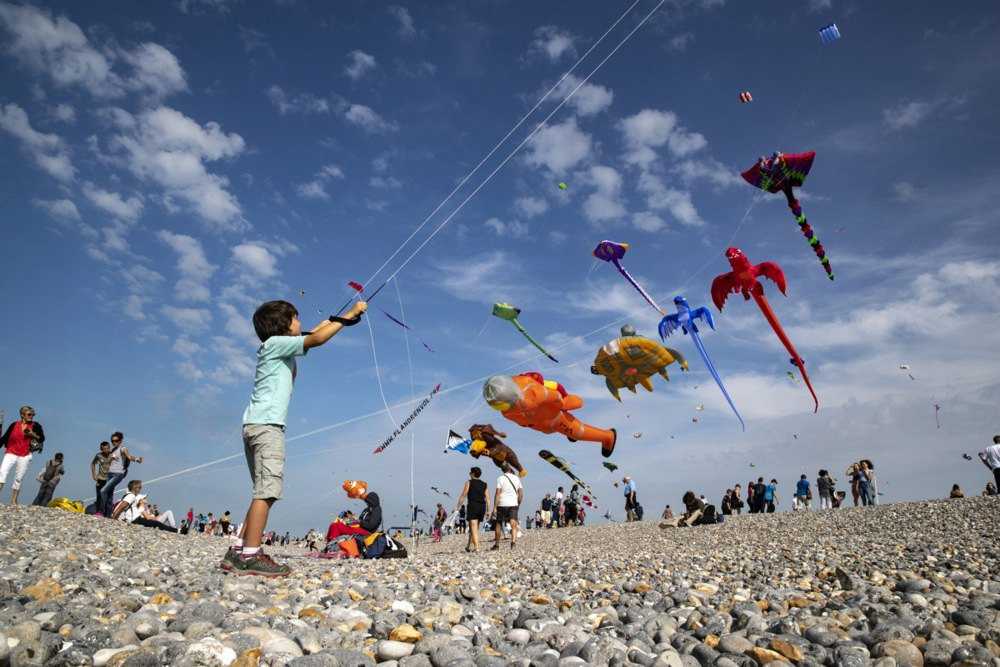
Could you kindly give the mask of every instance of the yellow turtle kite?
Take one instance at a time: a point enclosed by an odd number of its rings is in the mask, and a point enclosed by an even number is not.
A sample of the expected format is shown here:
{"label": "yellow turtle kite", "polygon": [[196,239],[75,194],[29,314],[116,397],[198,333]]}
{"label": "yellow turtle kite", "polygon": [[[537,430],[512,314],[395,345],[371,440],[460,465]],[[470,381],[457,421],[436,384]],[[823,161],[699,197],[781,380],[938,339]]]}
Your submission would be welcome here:
{"label": "yellow turtle kite", "polygon": [[676,360],[683,371],[688,371],[688,363],[678,351],[664,346],[659,342],[636,334],[635,328],[630,325],[626,325],[621,328],[621,336],[609,342],[598,351],[591,369],[592,374],[604,376],[609,390],[617,400],[621,400],[619,390],[625,388],[634,393],[636,385],[641,385],[648,391],[654,391],[650,378],[655,373],[670,381],[665,368]]}

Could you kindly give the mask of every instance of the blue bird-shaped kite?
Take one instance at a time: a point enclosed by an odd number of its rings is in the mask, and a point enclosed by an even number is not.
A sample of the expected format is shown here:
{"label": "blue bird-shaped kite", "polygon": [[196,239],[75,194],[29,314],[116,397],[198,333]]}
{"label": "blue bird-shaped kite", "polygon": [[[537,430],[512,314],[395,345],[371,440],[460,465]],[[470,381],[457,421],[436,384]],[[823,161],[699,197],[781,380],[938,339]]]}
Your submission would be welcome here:
{"label": "blue bird-shaped kite", "polygon": [[745,422],[739,413],[726,389],[720,376],[708,354],[699,334],[699,330],[696,324],[696,320],[701,319],[713,330],[715,329],[711,312],[705,307],[692,309],[684,297],[678,296],[673,299],[677,309],[677,314],[666,315],[660,322],[658,328],[660,336],[664,340],[678,328],[690,336],[702,358],[704,362],[745,431]]}

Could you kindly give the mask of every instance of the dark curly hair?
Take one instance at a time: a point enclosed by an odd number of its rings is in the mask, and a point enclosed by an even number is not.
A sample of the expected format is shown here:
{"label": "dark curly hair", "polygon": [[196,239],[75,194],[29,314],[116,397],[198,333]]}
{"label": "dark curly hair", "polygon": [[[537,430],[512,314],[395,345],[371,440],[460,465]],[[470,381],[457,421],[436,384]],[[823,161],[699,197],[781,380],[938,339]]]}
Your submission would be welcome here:
{"label": "dark curly hair", "polygon": [[288,335],[293,318],[299,315],[294,305],[286,301],[279,300],[265,302],[257,308],[253,316],[253,326],[258,337],[263,343],[273,336]]}

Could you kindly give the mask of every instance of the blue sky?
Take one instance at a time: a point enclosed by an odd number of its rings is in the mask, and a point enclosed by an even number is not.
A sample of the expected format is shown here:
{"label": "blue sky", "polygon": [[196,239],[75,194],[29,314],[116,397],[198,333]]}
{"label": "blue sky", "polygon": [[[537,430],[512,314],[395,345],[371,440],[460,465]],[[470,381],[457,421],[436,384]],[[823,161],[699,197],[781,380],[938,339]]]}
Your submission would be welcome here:
{"label": "blue sky", "polygon": [[[409,502],[411,433],[418,504],[433,506],[432,485],[458,492],[470,460],[441,453],[447,430],[487,419],[504,430],[530,471],[526,486],[530,503],[565,480],[534,455],[543,446],[569,459],[618,518],[622,505],[595,449],[508,425],[477,398],[482,377],[506,368],[541,371],[586,398],[581,419],[622,432],[615,460],[636,478],[648,512],[673,504],[688,487],[716,499],[728,485],[764,473],[790,483],[825,466],[837,472],[862,454],[875,460],[887,501],[944,495],[954,481],[978,493],[987,471],[959,454],[978,451],[997,430],[999,265],[994,200],[999,188],[996,4],[808,2],[777,14],[741,2],[669,0],[589,80],[585,78],[657,3],[642,0],[374,280],[386,278],[579,83],[579,89],[401,271],[374,304],[408,321],[433,354],[410,338],[414,391],[402,330],[376,311],[371,319],[385,395],[393,406],[442,383],[444,392],[384,454],[370,452],[393,428],[382,408],[367,325],[346,332],[302,361],[290,412],[286,496],[272,525],[302,532],[345,506],[340,480],[367,478],[398,523]],[[5,371],[0,403],[10,417],[22,403],[34,404],[49,436],[47,451],[65,451],[70,471],[59,493],[84,498],[92,487],[85,469],[99,441],[118,429],[147,461],[133,471],[147,480],[241,452],[238,423],[249,391],[255,345],[249,316],[260,301],[281,297],[297,303],[307,327],[347,298],[346,280],[365,280],[630,5],[492,2],[399,4],[183,0],[148,4],[0,3],[0,198],[4,210],[6,326],[0,339]],[[803,386],[786,378],[787,358],[754,305],[732,299],[705,340],[750,428],[742,433],[687,339],[669,343],[691,357],[691,372],[617,404],[588,369],[594,354],[626,320],[653,336],[658,317],[608,265],[596,266],[589,252],[604,237],[633,244],[624,263],[662,303],[681,290],[694,305],[708,304],[710,279],[729,268],[721,253],[733,234],[752,261],[777,261],[789,279],[788,298],[765,289],[807,364],[822,405],[816,416]],[[801,201],[833,263],[838,280],[829,284],[779,196],[758,196],[737,174],[771,150],[818,152]],[[244,463],[238,458],[147,486],[161,506],[242,512],[249,490]],[[559,366],[541,358],[488,309],[498,299],[520,305],[527,329],[557,351]],[[824,47],[816,29],[835,20],[844,38]]]}

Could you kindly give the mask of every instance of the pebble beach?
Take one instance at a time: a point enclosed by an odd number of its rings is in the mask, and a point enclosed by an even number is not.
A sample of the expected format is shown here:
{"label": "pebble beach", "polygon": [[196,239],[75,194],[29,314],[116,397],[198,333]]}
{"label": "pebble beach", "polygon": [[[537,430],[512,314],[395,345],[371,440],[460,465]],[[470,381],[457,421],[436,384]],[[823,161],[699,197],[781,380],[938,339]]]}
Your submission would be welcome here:
{"label": "pebble beach", "polygon": [[653,522],[528,531],[514,549],[466,554],[463,536],[448,536],[439,544],[405,542],[411,556],[406,560],[332,561],[309,558],[294,548],[270,552],[293,567],[290,578],[269,580],[226,575],[217,567],[227,544],[222,538],[176,535],[48,508],[0,506],[0,666],[50,665],[179,666],[209,665],[324,667],[372,665],[411,667],[481,665],[633,665],[675,667],[820,667],[1000,667],[1000,497],[895,504],[870,508],[733,517],[718,526],[661,529]]}

